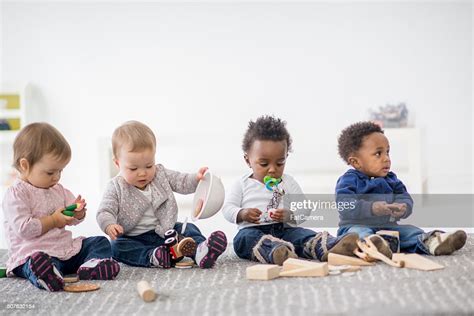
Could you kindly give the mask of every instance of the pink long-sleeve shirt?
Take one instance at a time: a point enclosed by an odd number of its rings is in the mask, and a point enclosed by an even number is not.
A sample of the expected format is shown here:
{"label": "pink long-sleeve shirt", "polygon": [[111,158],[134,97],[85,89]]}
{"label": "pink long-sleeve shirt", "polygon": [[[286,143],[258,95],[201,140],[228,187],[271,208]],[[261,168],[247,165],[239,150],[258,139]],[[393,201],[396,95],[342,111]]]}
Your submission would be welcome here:
{"label": "pink long-sleeve shirt", "polygon": [[[72,233],[64,228],[54,228],[41,235],[42,229],[42,225],[39,218],[50,215],[56,210],[60,208],[74,203],[75,199],[74,195],[68,190],[59,184],[47,189],[38,188],[18,178],[14,183],[7,191],[4,197],[2,205],[4,216],[4,225],[8,249],[9,258],[6,264],[7,268],[7,272],[9,276],[13,275],[12,270],[26,262],[29,257],[34,253],[38,251],[42,251],[53,257],[56,257],[61,260],[66,260],[79,253],[84,237],[73,238]],[[75,225],[82,221],[76,220],[72,223]]]}

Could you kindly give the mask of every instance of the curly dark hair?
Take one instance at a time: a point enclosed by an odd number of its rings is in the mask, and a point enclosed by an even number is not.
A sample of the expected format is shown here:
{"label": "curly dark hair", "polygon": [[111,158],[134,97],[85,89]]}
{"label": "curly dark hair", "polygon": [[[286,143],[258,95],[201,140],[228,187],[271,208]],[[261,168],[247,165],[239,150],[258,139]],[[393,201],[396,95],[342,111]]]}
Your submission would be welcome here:
{"label": "curly dark hair", "polygon": [[345,162],[349,164],[348,159],[350,155],[356,152],[360,149],[364,137],[376,132],[380,133],[384,133],[380,126],[372,122],[368,121],[354,123],[349,126],[342,131],[338,139],[338,151],[340,156]]}
{"label": "curly dark hair", "polygon": [[286,127],[286,122],[280,119],[273,116],[263,115],[265,116],[258,117],[256,121],[250,121],[242,143],[242,148],[245,153],[250,149],[252,145],[255,140],[286,141],[287,145],[288,152],[290,152],[292,148],[292,140],[288,131]]}

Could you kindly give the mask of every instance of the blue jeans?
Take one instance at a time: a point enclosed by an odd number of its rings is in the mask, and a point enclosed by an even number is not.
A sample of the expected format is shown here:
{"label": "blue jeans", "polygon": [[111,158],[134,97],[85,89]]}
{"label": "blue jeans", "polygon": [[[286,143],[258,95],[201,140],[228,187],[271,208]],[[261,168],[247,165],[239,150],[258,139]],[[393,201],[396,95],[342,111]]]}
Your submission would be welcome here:
{"label": "blue jeans", "polygon": [[[118,261],[132,266],[145,267],[151,267],[150,258],[153,253],[154,249],[162,245],[164,245],[165,239],[161,237],[153,230],[136,236],[122,236],[111,242],[112,248],[113,258]],[[198,244],[206,240],[197,227],[193,223],[188,223],[185,231],[182,235],[185,237],[190,237]],[[179,222],[175,224],[174,229],[180,233],[183,224]]]}
{"label": "blue jeans", "polygon": [[294,245],[296,254],[301,257],[307,257],[303,251],[305,243],[316,235],[316,232],[311,230],[299,227],[292,227],[286,226],[282,223],[277,223],[275,224],[261,225],[244,228],[239,230],[233,241],[234,250],[240,258],[252,260],[252,251],[255,246],[262,237],[263,236],[268,234],[288,242]]}
{"label": "blue jeans", "polygon": [[[91,259],[98,259],[111,258],[112,256],[111,248],[109,240],[106,237],[100,236],[90,237],[83,240],[81,249],[79,253],[67,260],[61,260],[55,257],[51,257],[53,264],[63,275],[70,274],[76,274],[79,267],[85,262]],[[30,267],[30,258],[24,264],[17,267],[12,271],[16,276],[27,279],[35,286],[39,288],[43,288],[37,283],[37,278],[31,270]]]}
{"label": "blue jeans", "polygon": [[380,230],[390,230],[399,232],[400,244],[400,252],[411,253],[430,254],[430,253],[424,242],[436,231],[426,233],[421,229],[412,225],[400,225],[396,223],[386,224],[388,225],[374,227],[359,225],[351,225],[341,226],[338,230],[338,236],[353,232],[358,233],[361,239],[375,233]]}

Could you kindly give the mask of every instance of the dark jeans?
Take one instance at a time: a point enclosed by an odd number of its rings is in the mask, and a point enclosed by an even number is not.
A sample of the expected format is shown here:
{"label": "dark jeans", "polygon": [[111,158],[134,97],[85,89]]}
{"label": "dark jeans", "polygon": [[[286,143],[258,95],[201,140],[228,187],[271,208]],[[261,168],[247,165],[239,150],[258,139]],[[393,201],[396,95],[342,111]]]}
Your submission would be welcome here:
{"label": "dark jeans", "polygon": [[261,225],[244,228],[239,230],[233,241],[235,253],[241,258],[252,260],[252,250],[260,239],[265,235],[271,235],[293,244],[295,247],[296,254],[301,257],[307,257],[303,251],[305,243],[316,235],[315,231],[299,227],[294,227],[286,226],[282,223],[277,223],[275,224]]}
{"label": "dark jeans", "polygon": [[[55,257],[51,257],[54,265],[63,275],[70,274],[75,274],[81,265],[91,259],[98,259],[111,258],[112,256],[111,248],[109,240],[106,237],[100,236],[90,237],[83,240],[81,249],[79,253],[67,260],[61,260]],[[24,264],[14,269],[13,272],[16,276],[27,279],[34,285],[39,288],[43,288],[38,283],[36,277],[30,268],[30,258]]]}
{"label": "dark jeans", "polygon": [[[122,236],[111,242],[112,248],[113,258],[118,261],[132,266],[145,267],[151,267],[150,257],[153,253],[154,249],[162,245],[164,245],[165,239],[161,237],[154,231],[148,231],[148,232],[135,236]],[[188,223],[185,231],[182,235],[185,237],[190,237],[198,244],[206,240],[197,227],[193,223]],[[175,223],[174,229],[180,233],[181,231],[182,223]]]}
{"label": "dark jeans", "polygon": [[424,242],[436,231],[426,233],[421,229],[412,225],[400,225],[396,223],[392,223],[385,226],[374,227],[359,225],[349,225],[343,226],[338,229],[338,236],[353,232],[358,233],[361,239],[375,233],[380,230],[390,230],[399,232],[400,244],[400,251],[402,252],[411,253],[430,254],[429,251]]}

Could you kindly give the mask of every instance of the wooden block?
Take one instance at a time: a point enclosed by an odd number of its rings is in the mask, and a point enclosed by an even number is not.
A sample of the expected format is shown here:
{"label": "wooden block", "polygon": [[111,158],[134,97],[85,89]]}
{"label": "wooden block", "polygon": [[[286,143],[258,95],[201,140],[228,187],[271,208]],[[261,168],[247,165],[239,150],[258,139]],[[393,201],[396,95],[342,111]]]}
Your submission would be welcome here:
{"label": "wooden block", "polygon": [[324,264],[324,263],[307,260],[297,259],[293,258],[289,258],[283,262],[282,269],[284,271],[301,268],[310,267],[318,267],[322,264]]}
{"label": "wooden block", "polygon": [[370,266],[374,265],[374,263],[365,261],[359,258],[347,256],[331,253],[329,253],[328,258],[328,264],[337,266],[338,265],[342,265],[363,266]]}
{"label": "wooden block", "polygon": [[358,247],[366,254],[370,257],[375,259],[380,260],[389,265],[395,267],[399,268],[403,268],[404,266],[404,262],[402,261],[397,261],[392,258],[392,259],[388,258],[384,255],[378,251],[378,250],[371,240],[370,241],[369,237],[364,237],[365,242],[359,241],[357,241]]}
{"label": "wooden block", "polygon": [[320,277],[327,276],[329,273],[328,267],[327,263],[322,263],[318,266],[310,267],[312,266],[310,266],[293,269],[290,269],[283,271],[280,272],[280,276],[283,277]]}
{"label": "wooden block", "polygon": [[417,254],[409,254],[397,253],[393,255],[393,259],[397,261],[403,261],[405,264],[405,268],[416,269],[426,271],[431,271],[445,268],[444,266],[433,261],[421,255]]}
{"label": "wooden block", "polygon": [[98,284],[86,283],[78,283],[80,284],[70,285],[65,285],[63,289],[67,292],[86,292],[98,290],[100,287],[100,285]]}
{"label": "wooden block", "polygon": [[262,264],[257,264],[246,269],[246,278],[250,280],[270,280],[278,277],[280,272],[280,268],[278,265]]}
{"label": "wooden block", "polygon": [[361,270],[361,268],[360,266],[350,265],[337,265],[339,266],[333,265],[329,265],[329,271],[339,271],[343,273],[344,272],[356,272]]}
{"label": "wooden block", "polygon": [[381,235],[388,235],[393,236],[399,238],[399,232],[397,231],[384,230],[380,230],[376,232],[376,234]]}
{"label": "wooden block", "polygon": [[79,281],[79,279],[77,275],[74,275],[70,274],[72,275],[67,275],[63,277],[65,283],[74,283]]}
{"label": "wooden block", "polygon": [[150,302],[155,300],[157,295],[155,291],[147,281],[141,280],[143,281],[138,282],[137,286],[137,290],[141,298],[146,302]]}
{"label": "wooden block", "polygon": [[280,276],[327,276],[329,272],[328,265],[325,261],[324,263],[298,259],[290,258],[283,263],[282,271],[280,272]]}

